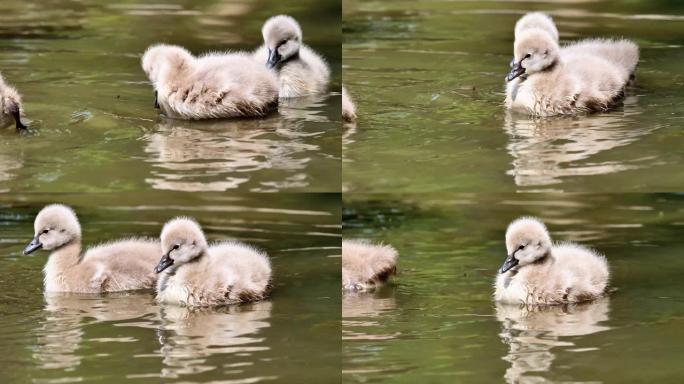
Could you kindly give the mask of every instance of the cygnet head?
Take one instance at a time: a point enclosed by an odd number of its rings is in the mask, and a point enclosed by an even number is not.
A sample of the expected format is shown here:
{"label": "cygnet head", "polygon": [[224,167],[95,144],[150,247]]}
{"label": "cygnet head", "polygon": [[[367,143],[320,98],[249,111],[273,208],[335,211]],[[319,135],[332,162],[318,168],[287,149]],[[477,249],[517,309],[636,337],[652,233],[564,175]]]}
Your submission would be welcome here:
{"label": "cygnet head", "polygon": [[537,28],[532,28],[521,33],[520,37],[516,39],[514,46],[514,62],[511,70],[506,79],[510,81],[524,74],[529,75],[547,70],[553,67],[559,59],[559,46],[551,37],[548,33],[541,29]]}
{"label": "cygnet head", "polygon": [[292,58],[297,57],[302,40],[302,31],[299,25],[295,19],[286,15],[280,15],[272,17],[266,21],[262,29],[262,33],[264,41],[269,53],[267,64],[267,68],[274,68]]}
{"label": "cygnet head", "polygon": [[158,81],[163,68],[168,65],[172,68],[180,69],[193,58],[192,54],[184,48],[178,46],[162,44],[158,44],[148,48],[141,60],[143,69],[151,82],[154,83]]}
{"label": "cygnet head", "polygon": [[164,254],[155,269],[155,273],[159,273],[173,265],[178,266],[196,259],[202,255],[207,249],[207,242],[204,234],[200,226],[195,220],[185,217],[178,217],[166,223],[161,233],[161,238],[162,250]]}
{"label": "cygnet head", "polygon": [[29,254],[38,249],[53,250],[70,243],[81,238],[81,230],[79,222],[75,213],[71,208],[60,204],[52,204],[43,208],[36,217],[34,223],[34,231],[35,235],[33,239],[25,248],[23,254]]}
{"label": "cygnet head", "polygon": [[552,245],[550,236],[546,227],[540,220],[532,217],[522,217],[514,221],[509,225],[505,236],[507,252],[507,257],[504,263],[500,269],[500,273],[504,273],[514,268],[515,270],[543,259],[550,253]]}

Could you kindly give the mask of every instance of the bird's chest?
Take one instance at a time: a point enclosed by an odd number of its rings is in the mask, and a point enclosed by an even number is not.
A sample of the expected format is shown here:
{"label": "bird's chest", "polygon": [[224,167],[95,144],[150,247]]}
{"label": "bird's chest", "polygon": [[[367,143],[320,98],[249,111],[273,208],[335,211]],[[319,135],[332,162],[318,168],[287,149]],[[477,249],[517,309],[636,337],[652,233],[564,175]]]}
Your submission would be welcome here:
{"label": "bird's chest", "polygon": [[311,74],[307,75],[303,70],[302,66],[297,63],[291,63],[281,69],[278,76],[280,89],[279,94],[280,97],[300,97],[314,92],[315,88],[312,82]]}
{"label": "bird's chest", "polygon": [[534,109],[537,102],[539,91],[535,92],[534,84],[529,80],[512,83],[509,90],[509,96],[512,108],[527,111],[531,109]]}
{"label": "bird's chest", "polygon": [[163,303],[182,304],[187,304],[189,293],[188,287],[185,285],[177,275],[170,275],[159,281],[158,294],[158,301]]}
{"label": "bird's chest", "polygon": [[54,259],[50,258],[46,264],[43,270],[44,276],[44,287],[46,292],[66,292],[72,290],[67,283],[67,279],[65,275],[57,263]]}
{"label": "bird's chest", "polygon": [[499,301],[509,303],[517,303],[524,302],[528,294],[528,290],[523,278],[517,274],[509,273],[504,273],[506,274],[499,275],[497,279],[496,290],[496,299]]}

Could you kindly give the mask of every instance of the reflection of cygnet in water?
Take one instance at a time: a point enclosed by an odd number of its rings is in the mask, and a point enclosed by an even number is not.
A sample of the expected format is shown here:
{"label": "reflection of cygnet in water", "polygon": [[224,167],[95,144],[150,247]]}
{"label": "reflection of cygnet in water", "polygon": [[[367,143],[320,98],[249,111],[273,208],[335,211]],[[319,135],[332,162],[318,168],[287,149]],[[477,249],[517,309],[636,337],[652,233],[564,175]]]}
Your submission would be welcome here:
{"label": "reflection of cygnet in water", "polygon": [[208,309],[190,309],[185,307],[167,306],[161,309],[162,326],[158,333],[165,367],[162,373],[163,377],[177,377],[181,375],[213,370],[221,367],[208,365],[207,357],[218,354],[230,355],[231,361],[244,359],[246,363],[256,361],[252,354],[270,349],[263,344],[264,336],[259,333],[270,326],[272,302],[259,302],[237,306]]}
{"label": "reflection of cygnet in water", "polygon": [[144,151],[150,155],[149,160],[157,169],[145,180],[156,189],[162,189],[188,191],[223,191],[236,188],[249,180],[250,173],[269,169],[294,171],[306,168],[310,160],[306,153],[317,150],[319,146],[306,143],[307,136],[298,129],[298,122],[275,117],[265,119],[193,123],[168,119],[159,124],[156,130],[146,134],[143,138],[147,143]]}
{"label": "reflection of cygnet in water", "polygon": [[383,288],[382,296],[377,292],[345,292],[342,298],[342,336],[343,340],[384,340],[396,338],[400,333],[378,333],[382,327],[382,323],[377,321],[383,314],[396,308],[396,299],[392,296],[386,296],[384,291],[392,287]]}
{"label": "reflection of cygnet in water", "polygon": [[[157,310],[153,297],[146,293],[112,293],[105,296],[93,294],[89,295],[68,293],[46,293],[45,319],[39,322],[36,332],[38,336],[38,343],[42,347],[36,349],[33,355],[43,369],[66,369],[75,367],[80,364],[83,354],[77,352],[81,345],[84,333],[83,327],[89,324],[108,321],[123,321],[141,318],[147,315],[156,314]],[[110,342],[116,342],[115,338]]]}
{"label": "reflection of cygnet in water", "polygon": [[330,121],[326,115],[327,114],[321,112],[327,106],[329,98],[327,94],[316,94],[312,95],[293,98],[286,98],[279,101],[278,114],[288,120],[304,120],[308,122],[321,122],[325,123]]}
{"label": "reflection of cygnet in water", "polygon": [[[17,170],[23,168],[23,162],[21,158],[17,157],[17,154],[10,154],[0,153],[0,182],[8,181],[14,178],[13,170]],[[4,192],[7,190],[0,189],[0,192]]]}
{"label": "reflection of cygnet in water", "polygon": [[558,306],[526,306],[497,303],[496,308],[496,316],[503,326],[500,335],[503,342],[509,346],[509,350],[504,359],[511,364],[504,377],[507,383],[543,383],[548,382],[542,377],[533,374],[547,372],[551,369],[555,356],[551,349],[561,347],[574,347],[572,342],[562,338],[588,335],[608,330],[607,326],[601,324],[609,319],[609,299],[605,297],[595,301],[577,304],[570,304]]}
{"label": "reflection of cygnet in water", "polygon": [[542,186],[562,183],[564,178],[568,177],[597,175],[613,173],[639,168],[637,161],[646,161],[640,158],[599,161],[594,159],[609,151],[631,144],[643,136],[655,130],[657,126],[653,126],[634,128],[632,116],[639,113],[636,106],[637,96],[625,98],[624,112],[615,111],[608,114],[593,115],[580,118],[566,118],[534,119],[506,113],[504,127],[510,139],[506,149],[513,158],[513,168],[506,173],[513,176],[517,186]]}

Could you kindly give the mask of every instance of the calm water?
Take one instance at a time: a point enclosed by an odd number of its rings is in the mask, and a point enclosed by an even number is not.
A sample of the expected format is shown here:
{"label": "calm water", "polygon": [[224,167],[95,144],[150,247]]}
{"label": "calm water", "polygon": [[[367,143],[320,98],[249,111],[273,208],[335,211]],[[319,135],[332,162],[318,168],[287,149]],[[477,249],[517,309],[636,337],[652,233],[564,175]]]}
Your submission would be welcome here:
{"label": "calm water", "polygon": [[[681,277],[684,264],[681,236],[684,225],[684,196],[657,194],[589,195],[558,194],[508,195],[465,195],[357,195],[344,197],[344,236],[366,238],[391,244],[399,250],[398,273],[393,283],[375,293],[343,296],[342,305],[343,327],[343,382],[443,383],[568,383],[628,382],[679,383],[684,375],[681,359],[684,342],[684,283]],[[594,247],[607,255],[612,273],[611,285],[616,291],[603,300],[580,306],[560,306],[545,310],[495,305],[491,299],[493,279],[505,256],[504,233],[508,222],[522,214],[536,215],[544,219],[556,240],[573,240]]]}
{"label": "calm water", "polygon": [[[340,187],[340,101],[341,21],[339,1],[290,0],[228,1],[167,1],[163,3],[58,0],[44,1],[3,0],[0,4],[0,69],[8,82],[16,86],[24,96],[26,116],[31,128],[28,135],[17,135],[13,128],[0,129],[0,191],[25,192],[31,191],[48,192],[159,190],[201,191],[301,191],[338,192]],[[238,120],[192,123],[161,118],[153,106],[153,92],[140,66],[140,56],[151,43],[164,42],[183,45],[196,54],[212,50],[251,50],[262,43],[261,26],[268,17],[280,13],[290,14],[302,24],[305,42],[323,54],[330,64],[333,76],[329,95],[280,104],[279,112],[261,120]]]}
{"label": "calm water", "polygon": [[152,192],[129,194],[60,194],[58,201],[73,205],[83,225],[84,245],[126,236],[158,236],[164,222],[175,215],[191,215],[198,219],[210,240],[239,239],[267,250],[274,268],[274,287],[272,297],[262,302],[214,310],[190,311],[179,307],[155,305],[152,292],[103,295],[43,295],[41,270],[49,255],[44,250],[26,257],[21,255],[24,244],[32,237],[34,216],[44,204],[54,201],[55,196],[31,195],[24,197],[0,196],[0,382],[66,383],[79,381],[108,383],[137,382],[201,382],[228,381],[238,383],[275,382],[340,382],[340,345],[339,236],[340,194],[278,195],[265,200],[257,196],[165,193],[162,198]]}
{"label": "calm water", "polygon": [[[684,136],[680,133],[684,120],[684,73],[680,70],[684,56],[684,8],[679,1],[562,1],[556,2],[460,1],[343,1],[343,31],[344,83],[356,99],[360,117],[357,126],[347,131],[343,168],[343,190],[355,192],[487,191],[491,192],[546,191],[608,192],[615,191],[679,191],[684,183]],[[531,9],[548,11],[555,18],[563,42],[592,37],[627,37],[635,40],[642,49],[636,85],[628,90],[624,104],[609,113],[578,118],[533,120],[524,116],[507,114],[503,106],[504,75],[509,71],[515,20]]]}

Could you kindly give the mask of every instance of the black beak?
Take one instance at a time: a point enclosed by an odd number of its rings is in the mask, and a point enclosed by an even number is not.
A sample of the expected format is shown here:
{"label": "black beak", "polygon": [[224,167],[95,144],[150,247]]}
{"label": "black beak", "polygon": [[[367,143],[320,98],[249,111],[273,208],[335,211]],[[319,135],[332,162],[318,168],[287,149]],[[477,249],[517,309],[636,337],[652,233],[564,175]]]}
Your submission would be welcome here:
{"label": "black beak", "polygon": [[158,102],[158,91],[155,91],[154,94],[154,108],[156,109],[160,109],[160,106]]}
{"label": "black beak", "polygon": [[174,261],[174,260],[169,257],[170,252],[163,256],[154,270],[157,274],[163,271],[172,265],[173,265]]}
{"label": "black beak", "polygon": [[280,62],[282,58],[280,54],[278,52],[277,48],[273,50],[269,49],[269,54],[267,64],[267,68],[272,69]]}
{"label": "black beak", "polygon": [[506,80],[509,82],[525,73],[525,68],[521,66],[522,61],[521,59],[521,61],[516,63],[512,62],[511,70],[507,76],[506,75]]}
{"label": "black beak", "polygon": [[516,63],[515,61],[515,57],[513,57],[510,62],[509,66],[512,68],[514,67]]}
{"label": "black beak", "polygon": [[23,251],[23,255],[27,255],[33,252],[38,249],[42,248],[42,244],[39,239],[39,234],[32,239],[32,240],[25,248]]}
{"label": "black beak", "polygon": [[516,259],[514,255],[509,255],[506,259],[499,272],[501,273],[505,273],[506,272],[517,265],[518,265],[519,261]]}

